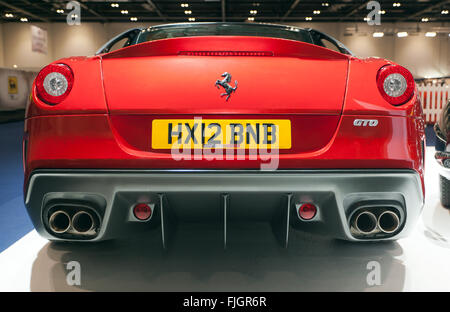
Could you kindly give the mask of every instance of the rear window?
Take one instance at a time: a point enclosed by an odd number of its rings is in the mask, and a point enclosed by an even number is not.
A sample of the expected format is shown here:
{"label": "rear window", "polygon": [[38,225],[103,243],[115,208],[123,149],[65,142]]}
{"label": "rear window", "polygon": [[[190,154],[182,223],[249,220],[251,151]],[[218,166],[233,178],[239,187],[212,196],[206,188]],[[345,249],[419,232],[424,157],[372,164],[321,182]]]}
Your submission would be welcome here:
{"label": "rear window", "polygon": [[172,25],[153,27],[147,29],[141,32],[137,39],[137,43],[139,43],[163,39],[184,37],[205,36],[253,36],[277,38],[299,41],[308,43],[312,43],[311,37],[308,31],[303,29],[286,26],[265,25],[257,24],[221,24],[194,24]]}

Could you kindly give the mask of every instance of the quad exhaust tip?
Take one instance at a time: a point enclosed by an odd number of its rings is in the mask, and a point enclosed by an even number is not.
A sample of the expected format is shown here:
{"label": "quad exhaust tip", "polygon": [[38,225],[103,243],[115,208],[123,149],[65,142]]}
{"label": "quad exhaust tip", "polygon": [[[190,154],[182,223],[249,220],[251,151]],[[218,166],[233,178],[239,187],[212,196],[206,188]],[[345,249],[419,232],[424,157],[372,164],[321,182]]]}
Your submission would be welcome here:
{"label": "quad exhaust tip", "polygon": [[71,221],[70,217],[67,213],[62,210],[58,210],[51,214],[50,218],[49,219],[49,225],[52,231],[56,233],[60,234],[64,233],[68,231],[71,225]]}
{"label": "quad exhaust tip", "polygon": [[91,234],[92,230],[94,230],[96,223],[95,219],[91,212],[85,211],[78,211],[71,217],[67,211],[61,210],[57,210],[51,214],[48,221],[48,224],[51,231],[56,234],[62,234],[66,233],[77,234]]}
{"label": "quad exhaust tip", "polygon": [[387,234],[395,233],[394,232],[398,229],[400,225],[400,221],[398,215],[391,211],[387,210],[380,214],[380,215],[377,222],[379,229],[383,232]]}
{"label": "quad exhaust tip", "polygon": [[354,220],[354,226],[356,230],[363,234],[370,234],[376,230],[377,226],[377,220],[376,216],[372,213],[368,211],[362,211],[357,214]]}
{"label": "quad exhaust tip", "polygon": [[75,231],[79,232],[80,233],[85,233],[91,231],[94,227],[94,219],[90,212],[82,211],[78,211],[72,218],[72,225]]}
{"label": "quad exhaust tip", "polygon": [[370,235],[378,233],[391,234],[396,232],[400,227],[400,218],[397,213],[391,210],[381,207],[375,211],[375,213],[367,210],[363,210],[357,211],[353,219],[352,223],[352,227],[356,230],[358,235]]}

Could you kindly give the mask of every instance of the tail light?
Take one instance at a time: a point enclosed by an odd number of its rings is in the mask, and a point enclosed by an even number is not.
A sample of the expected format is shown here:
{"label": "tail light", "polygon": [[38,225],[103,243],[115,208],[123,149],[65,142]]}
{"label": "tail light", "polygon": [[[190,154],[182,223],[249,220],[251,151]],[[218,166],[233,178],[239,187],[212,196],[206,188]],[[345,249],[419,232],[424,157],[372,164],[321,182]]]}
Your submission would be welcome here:
{"label": "tail light", "polygon": [[36,87],[37,95],[40,99],[48,104],[53,105],[57,104],[63,101],[69,94],[72,88],[74,80],[74,76],[72,71],[68,65],[62,64],[52,64],[43,68],[39,73],[36,78]]}
{"label": "tail light", "polygon": [[386,65],[379,70],[377,76],[377,84],[379,91],[383,97],[388,102],[393,105],[401,105],[405,103],[411,99],[414,93],[415,87],[415,83],[412,74],[405,68],[401,66],[397,65]]}

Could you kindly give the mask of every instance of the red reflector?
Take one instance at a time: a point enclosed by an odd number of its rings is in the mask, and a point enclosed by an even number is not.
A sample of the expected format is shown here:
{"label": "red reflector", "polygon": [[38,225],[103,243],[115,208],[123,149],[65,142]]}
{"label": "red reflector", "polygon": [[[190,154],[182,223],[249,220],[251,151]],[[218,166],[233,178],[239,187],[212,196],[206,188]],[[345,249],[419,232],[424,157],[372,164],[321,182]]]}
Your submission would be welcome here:
{"label": "red reflector", "polygon": [[135,217],[140,220],[146,220],[150,218],[152,214],[152,209],[148,204],[144,203],[139,203],[134,206],[133,211]]}
{"label": "red reflector", "polygon": [[273,56],[273,52],[267,51],[180,51],[179,53],[180,55],[197,56]]}
{"label": "red reflector", "polygon": [[316,213],[317,213],[317,209],[315,205],[310,203],[304,203],[306,204],[302,204],[298,210],[298,214],[301,219],[306,220],[310,220],[315,217]]}

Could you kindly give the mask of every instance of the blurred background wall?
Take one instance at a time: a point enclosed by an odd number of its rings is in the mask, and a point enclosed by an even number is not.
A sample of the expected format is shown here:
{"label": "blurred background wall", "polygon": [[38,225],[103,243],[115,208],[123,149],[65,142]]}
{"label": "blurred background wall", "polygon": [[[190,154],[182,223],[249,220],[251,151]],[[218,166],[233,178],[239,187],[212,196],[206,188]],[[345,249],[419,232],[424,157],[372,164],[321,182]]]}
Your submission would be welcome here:
{"label": "blurred background wall", "polygon": [[[92,55],[106,42],[114,36],[132,27],[146,27],[157,24],[125,23],[89,23],[85,22],[77,26],[70,26],[65,23],[0,23],[0,111],[6,112],[16,110],[21,110],[20,115],[22,116],[33,77],[41,68],[55,60],[69,56]],[[432,84],[445,85],[444,93],[448,94],[448,78],[450,74],[450,35],[438,31],[444,29],[449,29],[450,23],[428,23],[419,25],[415,23],[384,23],[380,26],[370,26],[365,23],[290,23],[290,25],[307,28],[315,28],[334,37],[343,43],[358,56],[362,57],[375,56],[390,59],[406,67],[412,72],[416,79],[431,79]],[[34,25],[46,31],[46,53],[32,51],[32,41],[31,28]],[[398,31],[407,31],[409,35],[403,39],[397,36]],[[435,37],[426,37],[424,33],[434,31],[440,34]],[[384,36],[380,38],[373,38],[373,32],[383,32]],[[11,88],[15,83],[17,88],[16,93],[12,93]],[[435,105],[437,110],[441,105]],[[444,78],[438,80],[430,78]]]}
{"label": "blurred background wall", "polygon": [[[426,32],[450,27],[450,23],[430,23],[420,25],[420,30],[416,23],[400,23],[392,24],[384,23],[380,26],[375,27],[369,26],[365,23],[292,23],[288,25],[314,28],[329,34],[345,44],[359,57],[376,56],[390,59],[403,65],[410,69],[416,78],[425,78],[450,76],[450,36],[442,34],[432,38],[425,37]],[[36,71],[52,61],[63,57],[94,54],[98,48],[115,35],[127,29],[138,26],[148,26],[152,24],[126,23],[83,23],[78,26],[70,26],[64,23],[32,23],[48,32],[48,50],[46,54],[31,51],[31,38],[30,23],[5,23],[0,25],[0,67],[13,68],[15,64],[19,69]],[[409,36],[405,38],[398,38],[395,33],[400,30],[409,32]],[[371,35],[376,31],[382,31],[386,34],[381,38],[375,38]]]}
{"label": "blurred background wall", "polygon": [[3,34],[3,24],[0,23],[0,67],[4,67],[4,56],[3,49],[4,51]]}

